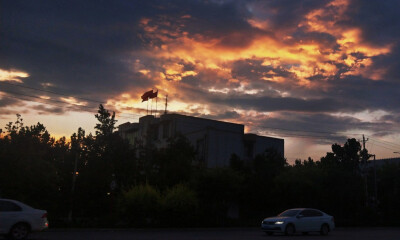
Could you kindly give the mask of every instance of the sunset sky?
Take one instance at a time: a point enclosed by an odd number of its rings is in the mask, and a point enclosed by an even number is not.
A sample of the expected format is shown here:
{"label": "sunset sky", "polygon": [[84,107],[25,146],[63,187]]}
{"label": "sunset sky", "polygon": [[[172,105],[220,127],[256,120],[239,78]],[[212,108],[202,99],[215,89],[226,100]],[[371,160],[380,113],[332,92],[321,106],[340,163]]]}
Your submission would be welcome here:
{"label": "sunset sky", "polygon": [[[69,136],[80,127],[93,134],[96,121],[94,115],[100,102],[108,109],[116,112],[118,125],[128,121],[134,122],[146,114],[147,102],[142,103],[140,96],[150,89],[159,90],[157,109],[164,111],[165,97],[168,93],[168,111],[189,115],[244,124],[247,132],[285,139],[285,156],[291,163],[297,158],[305,159],[310,156],[316,160],[328,152],[332,143],[343,144],[347,138],[362,139],[362,133],[369,139],[366,148],[378,158],[400,157],[400,139],[400,0],[375,1],[371,0],[288,0],[244,1],[226,0],[190,1],[186,0],[132,1],[81,1],[36,0],[32,1],[2,0],[0,7],[0,127],[4,130],[6,123],[16,120],[16,113],[21,114],[26,126],[42,122],[53,137]],[[156,102],[149,102],[149,108],[156,109]]]}

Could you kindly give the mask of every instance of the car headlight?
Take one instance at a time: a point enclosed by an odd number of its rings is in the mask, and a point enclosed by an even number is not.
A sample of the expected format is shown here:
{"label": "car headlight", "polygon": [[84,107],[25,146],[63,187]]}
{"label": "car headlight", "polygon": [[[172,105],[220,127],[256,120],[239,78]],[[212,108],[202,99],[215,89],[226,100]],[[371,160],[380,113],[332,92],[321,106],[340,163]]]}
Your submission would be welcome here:
{"label": "car headlight", "polygon": [[274,223],[276,224],[284,224],[284,221],[278,221],[276,222]]}

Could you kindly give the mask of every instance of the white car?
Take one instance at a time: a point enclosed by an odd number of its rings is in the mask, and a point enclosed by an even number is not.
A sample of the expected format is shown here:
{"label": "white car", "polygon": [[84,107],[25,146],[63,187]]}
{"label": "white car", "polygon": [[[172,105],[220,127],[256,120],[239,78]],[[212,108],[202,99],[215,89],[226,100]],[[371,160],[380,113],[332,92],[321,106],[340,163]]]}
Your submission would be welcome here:
{"label": "white car", "polygon": [[41,231],[48,228],[47,211],[43,210],[35,209],[25,204],[18,201],[7,199],[0,199],[0,234],[9,237],[13,239],[25,239],[30,232]]}
{"label": "white car", "polygon": [[271,235],[274,233],[283,233],[287,235],[292,235],[297,232],[304,234],[308,234],[310,232],[320,232],[321,235],[326,235],[335,228],[334,217],[327,214],[321,211],[316,209],[306,208],[296,208],[294,209],[289,209],[274,217],[265,218],[261,224],[261,229],[269,235]]}

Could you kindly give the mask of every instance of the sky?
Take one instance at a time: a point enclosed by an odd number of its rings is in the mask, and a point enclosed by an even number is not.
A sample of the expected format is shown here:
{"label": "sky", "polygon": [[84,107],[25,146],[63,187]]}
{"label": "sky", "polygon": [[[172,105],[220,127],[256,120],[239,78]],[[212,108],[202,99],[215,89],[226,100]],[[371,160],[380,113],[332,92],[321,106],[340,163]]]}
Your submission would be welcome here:
{"label": "sky", "polygon": [[[365,134],[367,150],[378,158],[398,157],[400,150],[400,35],[400,0],[268,0],[264,1],[220,0],[177,0],[141,1],[115,0],[111,1],[39,0],[32,1],[2,0],[0,12],[0,128],[4,129],[6,123],[16,120],[16,114],[21,114],[26,127],[41,121],[53,137],[70,136],[80,127],[93,134],[96,121],[94,115],[101,102],[108,110],[116,112],[117,125],[126,122],[136,122],[140,116],[146,115],[148,109],[164,112],[166,95],[168,95],[168,111],[193,116],[244,124],[246,132],[285,139],[285,156],[289,162],[310,157],[317,160],[331,150],[332,143],[344,144],[347,138],[361,139]],[[140,96],[151,89],[159,91],[158,100],[142,103]]]}

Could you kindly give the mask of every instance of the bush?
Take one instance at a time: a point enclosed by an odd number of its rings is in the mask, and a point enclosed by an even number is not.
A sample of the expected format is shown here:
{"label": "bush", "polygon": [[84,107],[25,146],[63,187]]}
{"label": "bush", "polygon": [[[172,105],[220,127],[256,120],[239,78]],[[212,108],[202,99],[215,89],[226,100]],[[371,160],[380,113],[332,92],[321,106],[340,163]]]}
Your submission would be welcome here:
{"label": "bush", "polygon": [[193,226],[196,218],[198,206],[198,200],[196,195],[194,191],[190,189],[186,186],[181,184],[179,184],[171,188],[166,191],[163,203],[164,203],[164,216],[166,220],[163,225],[174,226]]}
{"label": "bush", "polygon": [[134,187],[127,191],[123,193],[119,204],[120,214],[122,218],[128,225],[133,226],[143,226],[154,225],[158,222],[161,204],[161,197],[159,192],[153,187],[149,185],[140,185]]}

